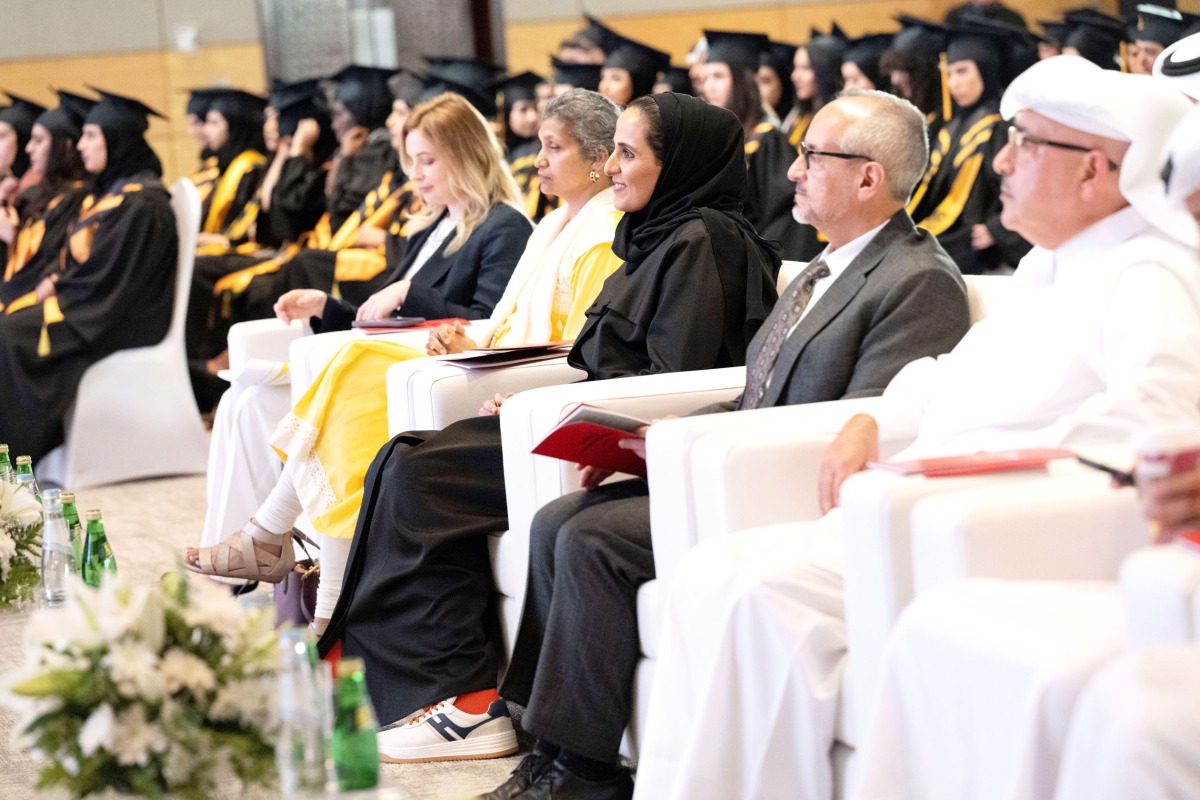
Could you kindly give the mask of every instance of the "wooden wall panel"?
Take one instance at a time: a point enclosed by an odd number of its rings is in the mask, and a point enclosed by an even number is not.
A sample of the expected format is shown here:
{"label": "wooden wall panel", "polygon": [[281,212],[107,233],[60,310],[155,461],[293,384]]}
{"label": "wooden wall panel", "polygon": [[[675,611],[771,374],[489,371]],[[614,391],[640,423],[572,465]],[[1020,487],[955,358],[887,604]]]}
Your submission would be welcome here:
{"label": "wooden wall panel", "polygon": [[147,138],[163,160],[166,181],[191,172],[197,160],[197,147],[187,134],[184,118],[187,89],[196,86],[227,85],[262,93],[266,86],[261,47],[255,43],[203,47],[193,52],[149,51],[2,62],[3,87],[48,105],[56,103],[51,87],[83,91],[85,84],[136,97],[168,116],[170,121],[152,119]]}

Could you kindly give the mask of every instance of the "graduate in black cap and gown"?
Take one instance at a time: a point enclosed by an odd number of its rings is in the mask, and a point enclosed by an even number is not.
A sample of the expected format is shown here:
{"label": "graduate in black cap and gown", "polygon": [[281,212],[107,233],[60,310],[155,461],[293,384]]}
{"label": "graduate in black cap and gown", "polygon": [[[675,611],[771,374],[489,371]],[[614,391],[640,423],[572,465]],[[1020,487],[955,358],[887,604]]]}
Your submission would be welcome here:
{"label": "graduate in black cap and gown", "polygon": [[1022,238],[1000,225],[1000,177],[993,168],[994,157],[1007,143],[1007,124],[999,114],[999,98],[1014,68],[1010,32],[977,22],[950,30],[947,52],[947,88],[953,104],[951,116],[931,143],[930,167],[908,206],[909,212],[918,225],[933,233],[964,274],[977,274],[1005,265],[1015,266],[1030,247]]}
{"label": "graduate in black cap and gown", "polygon": [[189,96],[186,105],[186,121],[189,135],[194,139],[200,148],[199,159],[196,169],[189,177],[198,190],[202,204],[207,201],[220,175],[217,159],[212,150],[208,147],[205,127],[208,111],[211,106],[212,89],[206,88],[189,89]]}
{"label": "graduate in black cap and gown", "polygon": [[[689,67],[681,67],[672,65],[662,72],[659,79],[654,88],[654,93],[671,92],[695,96],[695,91],[691,79]],[[783,84],[783,90],[790,98],[791,94],[790,80],[785,77]]]}
{"label": "graduate in black cap and gown", "polygon": [[670,66],[669,54],[621,35],[613,33],[601,74],[598,92],[623,109],[636,98],[648,95],[652,92],[659,73]]}
{"label": "graduate in black cap and gown", "polygon": [[787,136],[790,144],[797,149],[812,118],[824,105],[833,100],[842,89],[841,61],[848,39],[835,22],[829,34],[823,34],[814,28],[807,43],[798,47],[794,55],[791,79],[796,99],[795,109],[782,121],[781,129]]}
{"label": "graduate in black cap and gown", "polygon": [[1063,54],[1082,56],[1105,69],[1118,70],[1122,69],[1122,51],[1126,36],[1125,25],[1118,19],[1089,8],[1068,11],[1063,17],[1068,30],[1062,49]]}
{"label": "graduate in black cap and gown", "polygon": [[115,351],[156,344],[166,335],[171,319],[178,250],[176,224],[168,192],[161,182],[162,165],[144,138],[149,115],[162,116],[137,100],[101,91],[102,99],[86,117],[79,148],[86,170],[94,176],[91,193],[83,200],[81,213],[71,225],[63,251],[63,272],[48,294],[9,304],[0,318],[0,439],[9,443],[13,451],[39,459],[63,441],[63,416],[73,401],[85,368]]}
{"label": "graduate in black cap and gown", "polygon": [[906,14],[899,14],[896,19],[903,27],[893,38],[890,46],[880,58],[879,69],[887,78],[893,93],[913,103],[925,116],[931,142],[935,142],[943,120],[943,97],[939,58],[946,48],[946,32],[943,26]]}
{"label": "graduate in black cap and gown", "polygon": [[83,121],[96,102],[60,89],[59,107],[42,113],[33,124],[27,149],[32,169],[42,175],[41,180],[20,194],[13,205],[0,207],[0,311],[23,296],[36,290],[44,279],[55,280],[61,267],[60,252],[69,226],[74,220],[87,193],[85,178],[89,178],[76,148],[81,136]]}
{"label": "graduate in black cap and gown", "polygon": [[785,135],[766,119],[767,114],[759,95],[755,77],[761,54],[769,50],[769,41],[764,34],[705,30],[704,34],[709,46],[708,58],[700,68],[704,98],[707,102],[732,111],[743,124],[745,140],[744,150],[748,175],[744,215],[762,237],[781,243],[784,259],[807,261],[823,249],[813,227],[796,222],[792,214],[795,186],[786,173],[798,155]]}
{"label": "graduate in black cap and gown", "polygon": [[797,104],[791,80],[791,75],[797,46],[782,42],[769,41],[767,49],[760,54],[759,66],[755,75],[761,99],[773,116],[772,123],[779,128]]}
{"label": "graduate in black cap and gown", "polygon": [[351,65],[331,77],[336,83],[332,112],[332,125],[340,145],[332,175],[329,195],[330,231],[338,231],[346,220],[362,205],[368,194],[377,189],[383,176],[394,169],[397,163],[385,124],[392,108],[392,95],[388,81],[397,71],[392,69]]}
{"label": "graduate in black cap and gown", "polygon": [[496,86],[502,96],[501,111],[504,127],[504,138],[507,162],[523,198],[526,213],[535,224],[559,205],[557,198],[549,198],[541,192],[536,163],[541,146],[537,133],[541,118],[537,103],[536,88],[546,81],[540,76],[530,71],[499,81]]}
{"label": "graduate in black cap and gown", "polygon": [[1155,5],[1143,4],[1137,6],[1134,22],[1129,26],[1128,34],[1132,44],[1129,50],[1128,71],[1134,74],[1151,75],[1154,61],[1165,49],[1182,38],[1187,27],[1187,21],[1181,12]]}
{"label": "graduate in black cap and gown", "polygon": [[891,46],[893,34],[868,34],[849,42],[843,57],[841,68],[844,89],[853,89],[890,91],[889,76],[882,73],[880,67],[880,61],[883,54]]}
{"label": "graduate in black cap and gown", "polygon": [[266,170],[267,158],[263,135],[263,115],[266,99],[240,90],[212,90],[205,125],[206,142],[216,159],[219,176],[210,194],[202,200],[201,229],[198,244],[220,243],[228,246],[229,240],[244,237],[244,231],[232,229],[248,205],[253,202]]}

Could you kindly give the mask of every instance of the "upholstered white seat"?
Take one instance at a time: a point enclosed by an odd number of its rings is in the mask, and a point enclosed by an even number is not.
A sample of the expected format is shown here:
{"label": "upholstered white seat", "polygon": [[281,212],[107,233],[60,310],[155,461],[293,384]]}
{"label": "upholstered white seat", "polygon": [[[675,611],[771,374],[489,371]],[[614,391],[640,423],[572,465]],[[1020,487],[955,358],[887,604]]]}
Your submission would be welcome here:
{"label": "upholstered white seat", "polygon": [[185,355],[184,326],[200,218],[200,200],[193,183],[182,178],[171,186],[171,205],[175,214],[179,249],[171,322],[165,338],[156,345],[118,351],[89,366],[82,377],[72,409],[67,413],[65,443],[44,457],[37,466],[40,480],[73,489],[159,476],[203,473],[206,469],[208,438],[192,393]]}

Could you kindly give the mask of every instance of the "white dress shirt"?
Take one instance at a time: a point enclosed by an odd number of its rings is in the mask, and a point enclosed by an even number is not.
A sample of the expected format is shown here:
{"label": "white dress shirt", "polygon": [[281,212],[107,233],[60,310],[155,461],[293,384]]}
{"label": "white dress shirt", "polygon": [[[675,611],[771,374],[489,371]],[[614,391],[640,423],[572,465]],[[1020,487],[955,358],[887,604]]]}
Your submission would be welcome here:
{"label": "white dress shirt", "polygon": [[1131,432],[1165,424],[1200,424],[1200,265],[1195,252],[1164,236],[1130,206],[1094,224],[1053,252],[1035,247],[1015,273],[1012,298],[970,330],[951,353],[910,363],[888,384],[879,418],[881,437],[915,435],[917,440],[896,459],[959,454],[987,450],[1124,441]]}
{"label": "white dress shirt", "polygon": [[[810,309],[814,307],[820,298],[854,260],[862,253],[878,233],[889,223],[890,219],[831,252],[828,245],[818,258],[823,258],[830,271],[829,275],[815,283],[813,292],[801,318],[808,313]],[[789,336],[794,330],[795,326],[789,332]]]}

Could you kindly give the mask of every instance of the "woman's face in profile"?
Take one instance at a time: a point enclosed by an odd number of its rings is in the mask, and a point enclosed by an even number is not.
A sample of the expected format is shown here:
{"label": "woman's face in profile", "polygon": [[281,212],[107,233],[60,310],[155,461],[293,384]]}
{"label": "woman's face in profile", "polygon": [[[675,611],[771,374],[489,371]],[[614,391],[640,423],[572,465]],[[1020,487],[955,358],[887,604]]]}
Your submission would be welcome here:
{"label": "woman's face in profile", "polygon": [[433,207],[447,207],[454,201],[444,156],[419,129],[408,132],[406,140],[406,152],[411,165],[409,177],[416,186],[426,204]]}
{"label": "woman's face in profile", "polygon": [[205,125],[205,138],[210,150],[217,151],[224,147],[228,140],[229,134],[229,128],[228,121],[220,111],[210,110],[207,115]]}
{"label": "woman's face in profile", "polygon": [[6,174],[10,171],[18,153],[19,143],[18,136],[14,128],[8,123],[0,121],[0,175]]}
{"label": "woman's face in profile", "polygon": [[613,178],[614,196],[614,205],[618,210],[629,213],[645,208],[652,196],[662,170],[662,164],[658,163],[648,141],[648,127],[641,113],[634,109],[623,111],[617,122],[614,139],[614,151],[605,164],[605,172]]}
{"label": "woman's face in profile", "polygon": [[601,79],[598,89],[599,93],[619,106],[625,106],[633,100],[633,88],[632,77],[626,69],[609,67],[602,70]]}

